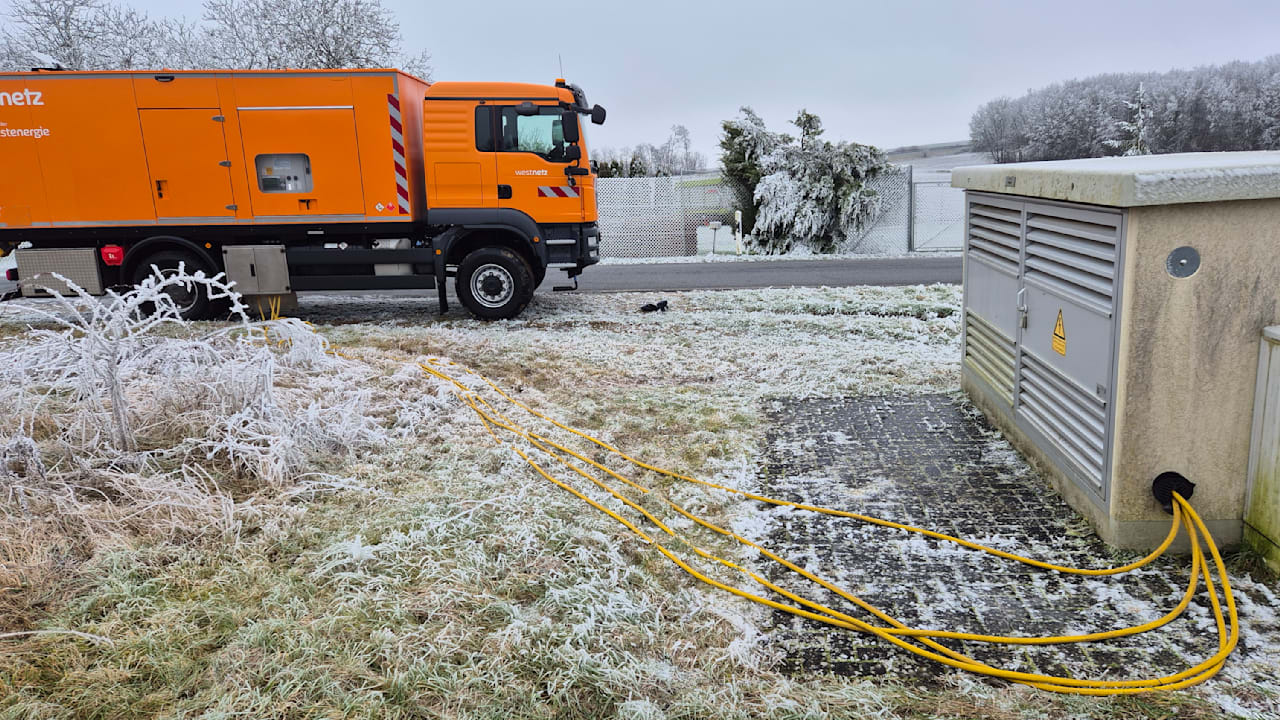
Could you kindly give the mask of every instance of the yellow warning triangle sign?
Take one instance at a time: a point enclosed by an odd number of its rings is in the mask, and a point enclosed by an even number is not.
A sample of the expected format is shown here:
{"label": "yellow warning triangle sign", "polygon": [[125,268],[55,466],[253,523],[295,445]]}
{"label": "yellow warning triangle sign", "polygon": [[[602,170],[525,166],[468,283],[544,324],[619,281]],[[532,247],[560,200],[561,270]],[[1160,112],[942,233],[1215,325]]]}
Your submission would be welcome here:
{"label": "yellow warning triangle sign", "polygon": [[1052,341],[1053,350],[1059,354],[1065,356],[1066,352],[1066,340],[1064,327],[1062,310],[1060,308],[1053,332]]}

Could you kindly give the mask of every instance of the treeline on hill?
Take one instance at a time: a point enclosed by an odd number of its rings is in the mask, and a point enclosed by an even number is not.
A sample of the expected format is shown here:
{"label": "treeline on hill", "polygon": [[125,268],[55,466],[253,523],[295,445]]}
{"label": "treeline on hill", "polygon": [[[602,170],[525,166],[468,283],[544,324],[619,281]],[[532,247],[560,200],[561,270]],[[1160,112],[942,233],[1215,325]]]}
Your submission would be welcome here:
{"label": "treeline on hill", "polygon": [[883,152],[872,146],[842,141],[832,142],[821,138],[824,131],[819,117],[802,109],[792,123],[800,130],[800,138],[768,130],[763,120],[750,107],[743,107],[737,118],[722,122],[721,155],[724,177],[743,212],[743,231],[751,234],[753,245],[768,254],[785,253],[800,245],[820,254],[852,249],[848,246],[878,209],[879,198],[868,182],[888,166]]}
{"label": "treeline on hill", "polygon": [[970,121],[973,150],[988,153],[998,163],[1160,153],[1280,149],[1280,54],[1257,62],[1241,62],[1161,73],[1108,74],[1052,85],[1018,98],[998,98],[980,107]]}
{"label": "treeline on hill", "polygon": [[377,0],[328,0],[318,3],[307,0],[204,0],[202,17],[198,20],[155,18],[129,5],[101,0],[13,0],[0,15],[0,71],[27,70],[56,60],[69,70],[99,70],[225,68],[233,69],[296,68],[396,67],[430,80],[429,54],[406,55],[402,49],[403,38],[395,15]]}
{"label": "treeline on hill", "polygon": [[692,149],[691,133],[684,125],[674,125],[668,138],[663,144],[641,143],[632,148],[627,147],[616,149],[606,147],[592,150],[592,161],[600,178],[652,177],[687,175],[706,171],[706,157]]}

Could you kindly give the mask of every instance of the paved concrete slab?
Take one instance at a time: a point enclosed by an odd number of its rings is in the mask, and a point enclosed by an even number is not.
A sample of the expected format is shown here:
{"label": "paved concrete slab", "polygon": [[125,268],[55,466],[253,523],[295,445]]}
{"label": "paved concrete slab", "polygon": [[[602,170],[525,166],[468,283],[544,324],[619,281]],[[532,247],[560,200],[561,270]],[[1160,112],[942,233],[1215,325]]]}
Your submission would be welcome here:
{"label": "paved concrete slab", "polygon": [[[1108,548],[967,402],[950,395],[905,395],[885,397],[788,400],[771,401],[765,456],[759,470],[760,490],[767,495],[855,511],[960,536],[1008,551],[1069,566],[1109,568],[1137,558]],[[838,581],[841,586],[913,626],[991,634],[1039,636],[1108,630],[1160,617],[1177,603],[1186,586],[1190,564],[1183,557],[1161,560],[1145,569],[1109,578],[1087,578],[1044,571],[914,534],[784,508],[769,510],[767,547],[811,570]],[[1203,593],[1184,616],[1160,631],[1125,640],[1038,648],[943,642],[994,665],[1076,676],[1135,678],[1175,672],[1213,654],[1217,644]],[[771,638],[785,653],[784,667],[793,673],[824,672],[856,676],[895,674],[930,680],[952,670],[907,653],[871,636],[849,632],[777,612]],[[1243,582],[1237,592],[1253,637],[1280,637],[1276,616],[1247,610],[1270,605],[1266,590]],[[769,579],[869,621],[870,615],[772,563]],[[1253,649],[1247,638],[1231,661],[1244,666]]]}

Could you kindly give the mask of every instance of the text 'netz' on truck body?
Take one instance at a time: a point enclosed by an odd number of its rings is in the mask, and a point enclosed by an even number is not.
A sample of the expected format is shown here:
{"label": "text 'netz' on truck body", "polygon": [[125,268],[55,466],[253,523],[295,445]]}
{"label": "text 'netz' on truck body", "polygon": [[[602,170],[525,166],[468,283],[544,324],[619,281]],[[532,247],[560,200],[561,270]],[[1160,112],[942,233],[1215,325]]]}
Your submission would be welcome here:
{"label": "text 'netz' on truck body", "polygon": [[[456,276],[457,297],[480,318],[512,318],[525,307],[548,270],[564,271],[571,279],[599,260],[595,187],[579,119],[604,122],[604,109],[588,106],[581,90],[559,79],[554,86],[507,83],[425,82],[396,70],[153,72],[41,72],[0,74],[0,254],[16,250],[18,280],[27,296],[65,288],[51,274],[60,274],[91,292],[135,284],[157,269],[225,271],[246,295],[277,295],[310,290],[438,288],[443,312],[446,277]],[[175,297],[186,317],[208,317],[219,311],[204,296],[179,291]]]}

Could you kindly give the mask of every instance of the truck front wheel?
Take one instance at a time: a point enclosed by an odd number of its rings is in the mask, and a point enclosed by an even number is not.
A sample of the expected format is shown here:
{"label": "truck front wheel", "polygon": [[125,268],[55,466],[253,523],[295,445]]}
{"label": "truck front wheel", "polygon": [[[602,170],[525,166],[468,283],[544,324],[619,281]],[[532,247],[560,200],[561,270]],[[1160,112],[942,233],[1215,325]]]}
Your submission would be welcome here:
{"label": "truck front wheel", "polygon": [[533,273],[525,260],[512,250],[501,247],[484,247],[469,253],[459,265],[456,282],[457,297],[472,315],[483,320],[508,319],[517,316],[531,301],[534,289]]}

